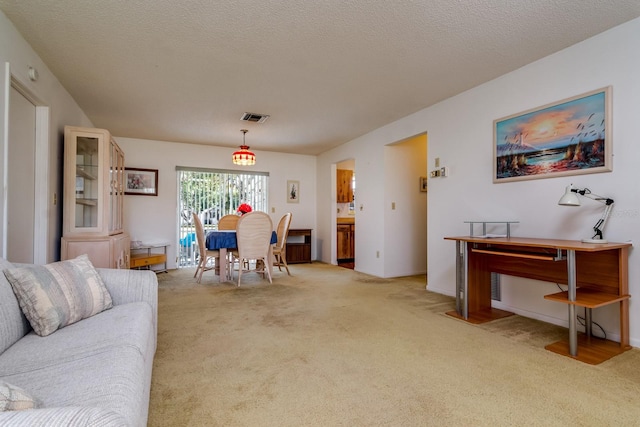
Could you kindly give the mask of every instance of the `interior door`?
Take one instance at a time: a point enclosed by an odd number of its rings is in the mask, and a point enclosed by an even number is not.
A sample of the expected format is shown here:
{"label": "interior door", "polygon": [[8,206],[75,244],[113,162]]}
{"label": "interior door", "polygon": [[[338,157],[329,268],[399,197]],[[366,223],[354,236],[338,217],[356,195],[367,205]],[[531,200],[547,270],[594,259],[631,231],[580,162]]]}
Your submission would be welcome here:
{"label": "interior door", "polygon": [[12,86],[10,90],[9,111],[8,165],[7,206],[7,259],[12,262],[34,263],[35,194],[36,111],[36,106]]}

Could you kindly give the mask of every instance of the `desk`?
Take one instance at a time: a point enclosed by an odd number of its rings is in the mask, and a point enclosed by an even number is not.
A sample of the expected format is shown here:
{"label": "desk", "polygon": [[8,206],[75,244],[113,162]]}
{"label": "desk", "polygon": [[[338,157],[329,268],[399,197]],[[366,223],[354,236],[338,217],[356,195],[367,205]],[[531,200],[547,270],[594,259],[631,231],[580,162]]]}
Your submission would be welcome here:
{"label": "desk", "polygon": [[[466,236],[444,238],[456,241],[456,311],[448,314],[473,323],[481,323],[513,314],[491,307],[491,289],[490,278],[491,272],[568,285],[568,291],[547,295],[545,299],[568,304],[569,320],[569,344],[563,341],[545,346],[548,350],[575,358],[587,363],[597,364],[629,349],[629,331],[628,254],[631,243],[588,244],[579,241],[526,238],[486,238]],[[614,303],[619,303],[620,331],[620,344],[591,337],[591,309]],[[577,329],[576,306],[586,307],[586,321],[585,336],[579,339]]]}
{"label": "desk", "polygon": [[[214,231],[209,231],[206,236],[206,247],[210,250],[218,250],[220,254],[219,259],[227,259],[227,249],[233,249],[237,248],[236,230],[216,230]],[[226,262],[218,262],[219,268],[219,278],[220,282],[224,282],[224,280],[227,276],[227,266]],[[269,249],[269,259],[272,259],[272,245],[277,242],[277,233],[273,230],[271,237]],[[272,274],[273,262],[268,262],[269,273]]]}

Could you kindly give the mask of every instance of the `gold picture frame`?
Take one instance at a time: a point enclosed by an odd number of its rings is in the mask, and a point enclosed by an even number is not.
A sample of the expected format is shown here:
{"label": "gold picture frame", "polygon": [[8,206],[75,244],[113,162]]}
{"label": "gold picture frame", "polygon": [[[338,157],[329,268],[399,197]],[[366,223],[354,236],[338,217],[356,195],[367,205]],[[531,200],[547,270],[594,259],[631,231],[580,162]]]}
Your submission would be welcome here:
{"label": "gold picture frame", "polygon": [[493,182],[497,183],[591,173],[608,172],[612,171],[611,86],[609,86],[499,119],[494,121],[493,162]]}

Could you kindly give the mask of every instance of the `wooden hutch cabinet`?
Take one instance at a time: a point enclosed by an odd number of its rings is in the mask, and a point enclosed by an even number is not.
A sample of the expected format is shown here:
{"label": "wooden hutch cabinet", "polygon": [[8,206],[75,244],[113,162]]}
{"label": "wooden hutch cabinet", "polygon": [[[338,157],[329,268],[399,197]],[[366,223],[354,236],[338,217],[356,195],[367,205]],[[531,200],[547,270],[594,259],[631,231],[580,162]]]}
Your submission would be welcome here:
{"label": "wooden hutch cabinet", "polygon": [[108,268],[129,268],[130,238],[123,228],[124,174],[124,154],[107,130],[66,126],[64,147],[63,232],[61,247],[61,260],[71,259],[86,253],[94,266]]}

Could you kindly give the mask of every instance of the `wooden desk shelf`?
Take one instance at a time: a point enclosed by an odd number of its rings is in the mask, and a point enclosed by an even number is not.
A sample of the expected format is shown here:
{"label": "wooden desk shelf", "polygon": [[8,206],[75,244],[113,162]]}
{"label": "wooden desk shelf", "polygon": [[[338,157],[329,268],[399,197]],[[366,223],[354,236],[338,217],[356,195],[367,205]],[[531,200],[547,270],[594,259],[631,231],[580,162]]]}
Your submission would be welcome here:
{"label": "wooden desk shelf", "polygon": [[522,251],[514,252],[497,249],[471,249],[472,252],[488,254],[493,255],[498,255],[519,258],[533,259],[542,260],[555,261],[556,257],[552,255],[542,254],[530,252],[526,252]]}
{"label": "wooden desk shelf", "polygon": [[586,288],[578,288],[576,291],[576,301],[570,301],[568,297],[568,291],[565,291],[547,295],[544,296],[545,299],[567,304],[571,304],[587,308],[596,308],[629,299],[631,295],[619,295],[609,294]]}
{"label": "wooden desk shelf", "polygon": [[579,333],[577,340],[578,351],[576,356],[571,356],[569,343],[565,340],[546,345],[545,349],[560,355],[571,357],[584,363],[595,365],[599,364],[630,349],[630,345],[622,346],[617,343],[612,341],[594,337],[587,337],[584,333]]}

